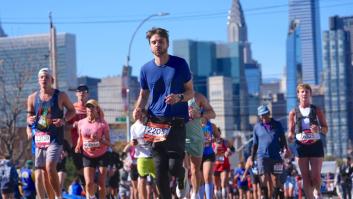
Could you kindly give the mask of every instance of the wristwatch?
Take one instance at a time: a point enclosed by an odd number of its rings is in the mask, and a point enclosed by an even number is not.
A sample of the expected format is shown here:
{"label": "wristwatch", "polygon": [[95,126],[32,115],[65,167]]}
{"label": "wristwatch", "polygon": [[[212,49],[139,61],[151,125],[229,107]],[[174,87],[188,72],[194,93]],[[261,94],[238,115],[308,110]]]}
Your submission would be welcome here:
{"label": "wristwatch", "polygon": [[179,99],[179,102],[182,102],[184,98],[184,95],[183,94],[179,94],[177,95]]}

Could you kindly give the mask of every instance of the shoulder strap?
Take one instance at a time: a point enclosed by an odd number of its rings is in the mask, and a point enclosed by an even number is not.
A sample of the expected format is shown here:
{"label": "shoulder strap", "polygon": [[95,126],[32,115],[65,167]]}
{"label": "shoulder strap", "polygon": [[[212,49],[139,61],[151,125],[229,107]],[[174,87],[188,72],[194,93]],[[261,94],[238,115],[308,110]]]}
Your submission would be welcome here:
{"label": "shoulder strap", "polygon": [[301,120],[303,116],[302,115],[300,111],[299,107],[295,107],[295,120],[296,124],[295,122],[296,128],[296,133],[298,133],[302,131],[302,125]]}
{"label": "shoulder strap", "polygon": [[310,107],[311,109],[309,115],[310,123],[317,125],[319,125],[318,119],[317,116],[317,108],[316,106],[311,104]]}

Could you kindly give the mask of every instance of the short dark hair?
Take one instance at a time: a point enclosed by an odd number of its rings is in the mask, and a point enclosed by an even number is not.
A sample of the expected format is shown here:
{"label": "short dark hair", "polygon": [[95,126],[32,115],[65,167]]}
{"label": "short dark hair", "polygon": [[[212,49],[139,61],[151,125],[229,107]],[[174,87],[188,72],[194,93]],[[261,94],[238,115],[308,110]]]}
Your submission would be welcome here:
{"label": "short dark hair", "polygon": [[168,44],[169,42],[169,35],[167,30],[162,28],[157,27],[153,27],[153,28],[146,32],[146,38],[148,41],[149,43],[151,38],[154,34],[157,34],[162,37],[165,38],[166,38]]}

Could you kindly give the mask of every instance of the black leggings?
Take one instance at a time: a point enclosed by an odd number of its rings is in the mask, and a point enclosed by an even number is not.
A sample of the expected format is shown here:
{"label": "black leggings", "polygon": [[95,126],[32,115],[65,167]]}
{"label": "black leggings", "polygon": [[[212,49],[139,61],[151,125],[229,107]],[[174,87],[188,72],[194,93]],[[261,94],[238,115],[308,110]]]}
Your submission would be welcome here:
{"label": "black leggings", "polygon": [[185,146],[185,136],[186,134],[184,121],[182,120],[172,121],[172,127],[166,141],[153,144],[152,149],[153,160],[154,160],[156,171],[156,184],[160,192],[160,199],[171,199],[170,181],[169,174],[176,177],[179,180],[183,180],[185,175],[185,171],[183,167],[183,163]]}

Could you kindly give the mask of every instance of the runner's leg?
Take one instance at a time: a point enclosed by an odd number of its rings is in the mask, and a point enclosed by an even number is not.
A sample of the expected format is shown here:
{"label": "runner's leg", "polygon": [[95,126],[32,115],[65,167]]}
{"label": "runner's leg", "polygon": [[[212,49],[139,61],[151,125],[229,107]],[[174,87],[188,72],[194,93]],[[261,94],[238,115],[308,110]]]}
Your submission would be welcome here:
{"label": "runner's leg", "polygon": [[311,199],[313,199],[313,187],[312,185],[309,167],[309,158],[297,158],[299,169],[300,169],[303,181],[303,187],[305,194],[306,198]]}
{"label": "runner's leg", "polygon": [[106,194],[106,185],[105,187],[106,178],[107,168],[105,167],[99,167],[98,184],[98,185],[99,198],[105,198]]}
{"label": "runner's leg", "polygon": [[[314,190],[315,189],[316,190],[318,194],[320,194],[321,186],[321,171],[322,167],[323,159],[322,157],[319,157],[315,158],[310,158],[309,160],[311,168],[310,172],[311,182],[312,185]],[[352,190],[347,190],[350,191]]]}
{"label": "runner's leg", "polygon": [[86,192],[86,198],[89,198],[91,195],[91,197],[95,195],[95,184],[94,179],[95,171],[96,169],[92,167],[84,167],[83,172],[84,170],[84,174],[86,185],[85,184]]}

